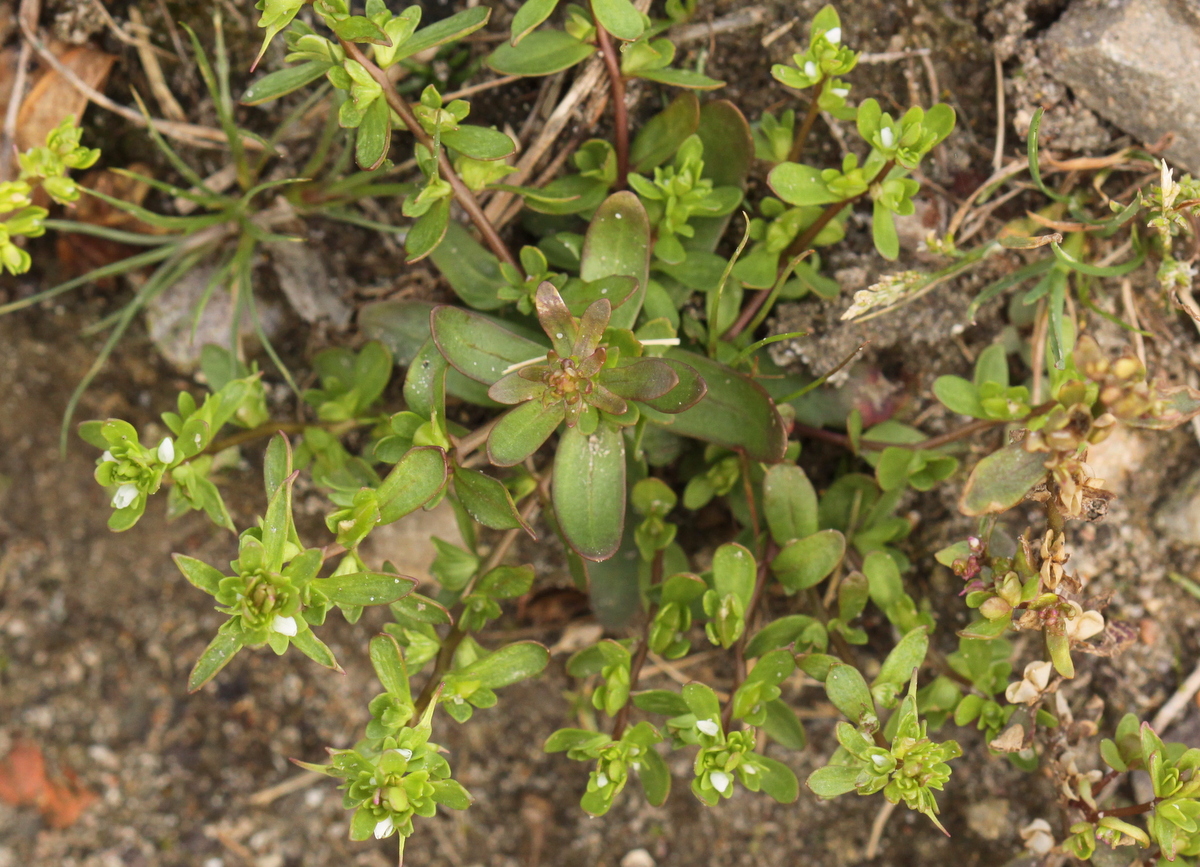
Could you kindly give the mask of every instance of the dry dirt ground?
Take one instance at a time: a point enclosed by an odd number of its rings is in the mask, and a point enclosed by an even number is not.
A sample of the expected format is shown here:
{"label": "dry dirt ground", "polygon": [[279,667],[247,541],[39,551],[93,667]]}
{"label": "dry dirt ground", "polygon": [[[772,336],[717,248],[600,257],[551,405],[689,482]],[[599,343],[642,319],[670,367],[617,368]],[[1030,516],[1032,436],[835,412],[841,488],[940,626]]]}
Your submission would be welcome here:
{"label": "dry dirt ground", "polygon": [[[94,290],[0,320],[0,756],[17,744],[37,744],[55,780],[71,779],[98,797],[71,826],[53,829],[34,808],[0,804],[0,867],[203,865],[207,867],[320,867],[394,864],[393,843],[350,844],[340,795],[329,780],[299,777],[289,757],[320,761],[325,746],[348,747],[366,721],[366,703],[375,692],[364,641],[383,620],[369,613],[353,628],[333,614],[323,633],[347,671],[333,676],[296,654],[242,653],[209,688],[188,696],[185,675],[219,622],[205,598],[179,577],[168,556],[179,551],[220,563],[233,555],[233,540],[194,515],[168,525],[158,504],[125,536],[108,533],[106,497],[92,479],[91,450],[73,442],[65,461],[57,456],[57,432],[66,397],[98,347],[98,338],[80,339],[80,328],[110,311],[121,290]],[[643,848],[658,865],[859,865],[882,800],[845,797],[829,805],[806,796],[788,807],[742,791],[718,809],[705,809],[679,784],[663,808],[648,808],[632,786],[606,818],[589,819],[576,807],[586,776],[581,767],[539,749],[548,733],[572,720],[573,685],[559,656],[540,681],[503,690],[500,705],[463,727],[443,718],[434,733],[477,802],[470,810],[422,821],[407,850],[411,865],[617,867],[632,850]],[[1068,697],[1078,705],[1094,692],[1104,696],[1109,724],[1129,709],[1150,716],[1200,659],[1200,603],[1166,578],[1169,569],[1194,576],[1200,561],[1194,549],[1174,547],[1153,529],[1152,513],[1196,465],[1200,451],[1190,428],[1162,436],[1130,436],[1106,452],[1123,496],[1105,523],[1075,533],[1075,565],[1098,589],[1115,591],[1111,616],[1134,623],[1141,640],[1121,659],[1086,659]],[[942,801],[947,840],[920,817],[899,809],[885,825],[877,865],[1003,865],[1021,852],[1016,829],[1038,815],[1057,823],[1050,782],[989,757],[976,732],[950,730],[965,749]],[[851,0],[841,5],[848,38],[869,52],[928,47],[934,69],[965,130],[960,170],[986,171],[995,118],[987,3]],[[730,80],[726,93],[751,115],[786,104],[767,71],[796,49],[818,2],[764,2],[758,25],[688,44],[691,60],[705,52],[710,73]],[[200,389],[164,366],[141,331],[131,334],[85,399],[79,417],[121,416],[141,425],[152,420],[178,388]],[[964,617],[952,576],[934,566],[929,553],[971,528],[945,506],[956,496],[953,485],[907,505],[923,517],[912,539],[913,589],[934,598],[945,650]],[[969,370],[954,339],[913,354],[894,336],[875,358],[893,380],[926,394],[933,375]],[[786,694],[806,719],[811,746],[800,754],[770,748],[803,778],[832,751],[832,719],[820,691],[810,686]],[[360,263],[350,282],[403,287],[407,278],[387,256],[362,252],[368,235],[329,237],[331,258]],[[854,74],[860,96],[927,92],[926,68],[911,60],[866,66]],[[1150,351],[1178,376],[1198,363],[1195,332],[1173,321],[1163,326],[1172,339]],[[228,473],[235,522],[244,527],[262,507],[252,461]],[[951,287],[903,315],[936,318],[944,304],[960,308],[971,287]],[[499,630],[554,643],[562,630],[507,619]],[[1171,735],[1197,743],[1199,709],[1190,704]],[[116,80],[136,77],[136,56],[109,38],[104,47],[121,55]],[[1033,3],[1035,27],[1048,25],[1062,4]],[[37,288],[36,276],[3,285],[8,298]],[[794,17],[801,22],[763,49],[760,40]],[[842,266],[882,267],[852,248]],[[966,347],[992,338],[979,328],[955,338]],[[742,10],[746,2],[723,2],[700,19]],[[674,755],[676,781],[688,778],[688,755]],[[303,334],[287,347],[297,360],[311,347]],[[119,154],[124,128],[104,123]],[[838,459],[817,445],[812,460]],[[921,331],[914,318],[895,333]],[[659,96],[642,92],[643,110]]]}

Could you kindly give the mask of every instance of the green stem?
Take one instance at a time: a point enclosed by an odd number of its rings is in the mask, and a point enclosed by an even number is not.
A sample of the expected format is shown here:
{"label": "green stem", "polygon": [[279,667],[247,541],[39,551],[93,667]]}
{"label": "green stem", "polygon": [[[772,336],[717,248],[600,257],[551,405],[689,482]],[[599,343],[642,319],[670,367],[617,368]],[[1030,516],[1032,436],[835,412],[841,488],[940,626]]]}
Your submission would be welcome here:
{"label": "green stem", "polygon": [[800,129],[794,140],[788,156],[788,162],[798,162],[819,111],[819,100],[827,81],[823,79],[813,87],[813,93]]}

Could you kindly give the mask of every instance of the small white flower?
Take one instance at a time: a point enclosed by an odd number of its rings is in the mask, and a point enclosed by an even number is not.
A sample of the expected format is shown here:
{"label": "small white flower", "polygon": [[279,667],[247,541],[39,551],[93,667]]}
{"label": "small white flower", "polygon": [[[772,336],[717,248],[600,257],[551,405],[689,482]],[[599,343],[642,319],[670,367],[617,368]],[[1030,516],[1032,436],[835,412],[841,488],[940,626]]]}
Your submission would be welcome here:
{"label": "small white flower", "polygon": [[817,79],[819,71],[817,65],[812,61],[807,61],[805,64],[804,71],[806,76],[811,79]]}
{"label": "small white flower", "polygon": [[715,737],[719,731],[719,727],[716,721],[711,719],[706,719],[697,721],[696,726],[699,731],[705,735]]}
{"label": "small white flower", "polygon": [[137,499],[138,491],[135,485],[130,483],[120,485],[114,495],[111,502],[112,507],[119,510],[128,507]]}
{"label": "small white flower", "polygon": [[1029,663],[1025,668],[1022,681],[1010,683],[1005,692],[1005,697],[1009,702],[1014,704],[1031,702],[1039,698],[1047,687],[1053,670],[1052,662],[1047,661],[1037,661]]}
{"label": "small white flower", "polygon": [[597,788],[603,788],[609,784],[609,780],[604,772],[598,772],[596,778]]}
{"label": "small white flower", "polygon": [[401,748],[396,751],[407,761],[412,759],[413,752],[411,749]]}
{"label": "small white flower", "polygon": [[872,754],[871,757],[872,761],[876,766],[877,768],[881,768],[886,765],[888,760],[885,756],[877,754]]}
{"label": "small white flower", "polygon": [[723,794],[729,788],[731,781],[730,776],[724,772],[720,771],[713,771],[710,775],[709,780],[714,789]]}
{"label": "small white flower", "polygon": [[849,88],[832,88],[831,91],[833,94],[839,97],[844,98],[849,94],[850,90]]}
{"label": "small white flower", "polygon": [[1181,191],[1180,185],[1173,180],[1172,171],[1163,159],[1160,165],[1160,184],[1164,210],[1170,208]]}
{"label": "small white flower", "polygon": [[891,148],[896,140],[890,127],[883,127],[880,131],[880,138],[885,148]]}
{"label": "small white flower", "polygon": [[373,831],[375,839],[383,839],[391,835],[395,829],[393,818],[389,815],[377,823]]}
{"label": "small white flower", "polygon": [[747,764],[743,764],[741,767],[745,773],[750,775],[757,774],[758,770],[755,766]]}
{"label": "small white flower", "polygon": [[840,43],[842,36],[842,31],[840,26],[829,29],[824,35],[827,40],[832,44],[836,44]]}
{"label": "small white flower", "polygon": [[105,450],[102,454],[100,458],[100,462],[115,462],[115,458],[109,450]]}
{"label": "small white flower", "polygon": [[175,459],[175,451],[173,442],[170,437],[165,437],[157,449],[157,454],[159,461],[165,464],[169,464]]}
{"label": "small white flower", "polygon": [[284,617],[279,615],[275,615],[271,623],[271,631],[291,637],[296,635],[298,630],[297,624],[294,617]]}

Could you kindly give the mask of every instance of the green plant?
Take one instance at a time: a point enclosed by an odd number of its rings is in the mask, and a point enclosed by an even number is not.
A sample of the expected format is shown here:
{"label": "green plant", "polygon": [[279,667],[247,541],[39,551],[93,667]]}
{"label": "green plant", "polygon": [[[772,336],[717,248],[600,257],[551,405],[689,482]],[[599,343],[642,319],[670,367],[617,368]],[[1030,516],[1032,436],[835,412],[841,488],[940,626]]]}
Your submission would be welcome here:
{"label": "green plant", "polygon": [[[301,2],[260,0],[264,47],[285,30],[288,65],[255,81],[242,101],[255,105],[316,84],[336,102],[315,168],[340,129],[353,130],[329,180],[284,179],[314,211],[352,219],[339,208],[365,195],[402,195],[408,263],[429,257],[458,302],[389,301],[362,309],[358,325],[373,341],[318,354],[301,421],[270,421],[259,374],[246,366],[240,349],[205,351],[209,394],[201,403],[185,392],[163,420],[172,435],[149,445],[123,420],[85,422],[80,435],[102,451],[95,478],[112,492],[112,529],[129,529],[164,484],[171,515],[195,508],[236,532],[217,487],[227,450],[266,437],[264,518],[241,532],[232,573],[177,555],[184,577],[215,598],[227,620],[193,670],[189,686],[199,689],[244,647],[297,648],[324,666],[337,664],[314,633],[333,606],[354,623],[366,605],[387,605],[392,618],[369,649],[383,692],[371,700],[364,740],[313,769],[341,779],[354,839],[412,835],[412,818],[471,803],[430,738],[437,708],[461,724],[498,703],[497,690],[542,672],[550,654],[534,641],[484,647],[484,628],[535,584],[534,568],[504,562],[521,535],[553,534],[577,583],[621,630],[575,653],[565,665],[605,724],[550,733],[544,748],[592,765],[580,804],[591,815],[605,814],[635,775],[651,804],[666,801],[672,780],[663,752],[694,749],[690,791],[712,807],[741,787],[789,804],[801,793],[794,771],[764,748],[805,749],[808,737],[795,708],[794,674],[817,680],[838,712],[837,750],[806,782],[819,797],[878,794],[938,821],[935,794],[949,783],[958,743],[929,737],[949,721],[985,732],[990,751],[1029,771],[1045,762],[1065,785],[1063,809],[1081,814],[1064,849],[1089,858],[1097,842],[1157,844],[1164,858],[1198,854],[1196,756],[1124,720],[1100,752],[1116,773],[1143,767],[1154,779],[1154,803],[1101,810],[1091,779],[1053,764],[1060,706],[1045,703],[1110,625],[1066,570],[1065,521],[1101,518],[1111,496],[1092,483],[1085,452],[1119,425],[1164,429],[1200,415],[1200,393],[1153,384],[1136,358],[1109,359],[1068,313],[1068,288],[1090,312],[1090,279],[1121,275],[1141,263],[1147,246],[1131,222],[1145,216],[1176,292],[1181,265],[1170,249],[1196,207],[1190,178],[1175,186],[1165,169],[1157,191],[1096,220],[1085,194],[1049,191],[1038,171],[1036,118],[1028,154],[1033,186],[1075,221],[1064,235],[994,239],[960,252],[951,234],[932,245],[952,260],[942,271],[894,274],[855,298],[847,317],[883,313],[1005,249],[1052,249],[984,290],[971,309],[1036,276],[1024,304],[1042,306],[1050,354],[1030,357],[1030,376],[1018,383],[1007,340],[979,353],[971,381],[950,373],[935,380],[934,396],[969,423],[936,437],[892,418],[866,427],[860,411],[839,412],[834,432],[815,423],[815,382],[777,369],[765,347],[796,334],[760,334],[777,300],[837,294],[813,248],[841,242],[851,208],[870,200],[873,247],[888,260],[900,255],[895,217],[913,213],[921,163],[954,129],[955,113],[943,103],[891,116],[872,98],[851,106],[846,80],[858,61],[831,6],[813,18],[807,49],[771,72],[785,86],[811,92],[798,128],[794,110],[750,125],[734,104],[695,96],[721,83],[677,67],[666,28],[692,15],[693,4],[668,2],[665,21],[652,20],[626,0],[563,5],[564,29],[542,28],[559,4],[526,0],[488,64],[506,74],[549,75],[603,52],[614,108],[614,141],[586,140],[562,160],[574,170],[538,188],[504,184],[514,143],[504,132],[465,123],[471,108],[424,77],[415,105],[390,80],[386,69],[484,27],[490,12],[479,6],[421,29],[418,6],[395,14],[375,0],[359,15],[343,0],[312,3],[321,31],[297,18]],[[157,263],[150,294],[211,253],[252,315],[247,270],[256,243],[272,237],[260,161],[248,161],[235,125],[223,50],[214,73],[195,45],[242,176],[236,197],[157,186],[200,202],[205,215],[170,218],[111,202],[173,233],[111,272]],[[980,521],[978,533],[935,556],[962,579],[972,621],[954,637],[935,620],[936,605],[909,581],[912,520],[898,511],[909,491],[929,492],[959,471],[958,441],[1007,425],[1022,434],[972,465],[958,507]],[[437,539],[437,598],[421,596],[390,564],[365,564],[361,546],[375,529],[448,500],[464,532],[461,547]],[[640,683],[650,653],[683,660],[705,643],[727,655],[730,681],[654,690]],[[820,111],[854,122],[863,150],[830,167],[800,161]],[[303,471],[330,502],[325,545],[303,545],[291,516],[294,480]],[[484,191],[515,193],[525,200],[527,244],[515,254],[474,197]],[[629,77],[683,89],[635,132],[629,128],[624,85]],[[770,164],[767,195],[737,238],[725,237],[756,157]],[[702,510],[721,510],[730,529],[703,554],[680,543],[678,528]],[[1008,541],[994,518],[1029,498],[1044,508],[1046,529]],[[1086,262],[1091,241],[1127,230],[1136,255],[1121,267]],[[401,132],[411,134],[416,184],[380,183]],[[808,463],[793,433],[844,445],[848,456],[835,470]],[[1045,652],[1014,682],[1011,631],[1040,631]],[[405,368],[402,408],[383,403],[395,361]],[[149,295],[145,287],[117,320],[108,349]],[[469,216],[481,239],[451,218],[453,201]],[[363,173],[339,177],[352,152]],[[177,172],[203,185],[163,144]],[[1146,829],[1123,821],[1147,813]]]}

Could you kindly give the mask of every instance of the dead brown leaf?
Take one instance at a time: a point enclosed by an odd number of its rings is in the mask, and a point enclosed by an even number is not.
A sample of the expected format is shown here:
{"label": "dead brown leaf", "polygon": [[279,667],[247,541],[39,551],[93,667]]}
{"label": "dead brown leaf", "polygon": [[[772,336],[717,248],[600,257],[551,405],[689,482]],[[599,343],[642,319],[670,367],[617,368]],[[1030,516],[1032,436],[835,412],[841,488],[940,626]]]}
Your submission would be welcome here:
{"label": "dead brown leaf", "polygon": [[[46,68],[35,81],[22,103],[17,117],[16,140],[18,150],[23,150],[44,143],[47,133],[69,115],[80,121],[87,104],[87,97],[56,70]],[[116,57],[87,46],[54,45],[52,49],[57,59],[93,88],[101,91]]]}
{"label": "dead brown leaf", "polygon": [[[88,235],[59,233],[56,242],[56,251],[66,279],[112,263],[133,254],[137,248],[107,239]],[[69,216],[80,222],[109,228],[146,234],[162,234],[164,230],[152,226],[96,197],[85,195],[71,209]],[[142,204],[149,190],[149,185],[143,181],[107,170],[91,170],[78,180],[83,187],[100,191],[112,197],[138,205]],[[151,169],[144,164],[134,163],[128,167],[130,171],[143,175],[151,175]]]}
{"label": "dead brown leaf", "polygon": [[36,807],[50,827],[59,829],[70,827],[96,798],[96,794],[81,786],[75,774],[64,767],[65,784],[57,782],[47,777],[44,756],[36,743],[23,739],[17,741],[6,756],[0,760],[0,801],[15,807],[30,806]]}

